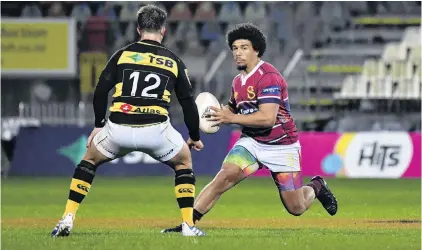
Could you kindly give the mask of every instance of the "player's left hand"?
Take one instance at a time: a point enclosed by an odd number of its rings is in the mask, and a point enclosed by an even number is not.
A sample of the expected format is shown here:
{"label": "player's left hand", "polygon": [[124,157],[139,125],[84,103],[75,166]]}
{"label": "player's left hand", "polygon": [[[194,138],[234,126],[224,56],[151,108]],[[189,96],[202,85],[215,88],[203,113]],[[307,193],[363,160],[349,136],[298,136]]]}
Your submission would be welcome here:
{"label": "player's left hand", "polygon": [[91,145],[91,143],[96,134],[101,131],[102,128],[94,128],[89,137],[88,138],[86,148],[89,148]]}
{"label": "player's left hand", "polygon": [[207,114],[208,115],[211,117],[206,119],[208,120],[206,121],[214,121],[217,123],[213,126],[216,126],[220,124],[231,124],[233,120],[233,118],[235,114],[230,110],[228,106],[223,106],[222,104],[221,108],[214,107],[210,107],[210,109],[214,111]]}

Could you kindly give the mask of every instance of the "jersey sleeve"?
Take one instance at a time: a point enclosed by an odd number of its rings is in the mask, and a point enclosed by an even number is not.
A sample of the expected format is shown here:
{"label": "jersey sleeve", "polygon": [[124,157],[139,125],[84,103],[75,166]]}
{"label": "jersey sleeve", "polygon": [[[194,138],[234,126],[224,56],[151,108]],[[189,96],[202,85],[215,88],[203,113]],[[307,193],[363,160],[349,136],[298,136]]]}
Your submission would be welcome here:
{"label": "jersey sleeve", "polygon": [[258,93],[257,97],[258,101],[258,106],[259,104],[272,103],[281,104],[282,93],[285,91],[285,86],[284,82],[280,76],[276,74],[272,73],[268,73],[262,77],[258,84]]}
{"label": "jersey sleeve", "polygon": [[230,99],[229,97],[228,105],[231,109],[236,110],[236,101],[234,95],[234,90],[232,86],[231,90]]}
{"label": "jersey sleeve", "polygon": [[120,51],[115,52],[109,60],[101,73],[99,77],[99,80],[97,86],[101,84],[102,83],[108,84],[112,83],[111,84],[113,88],[116,83],[117,71],[117,65],[119,58],[123,52],[124,51],[118,50]]}
{"label": "jersey sleeve", "polygon": [[100,76],[99,77],[98,82],[95,89],[93,99],[93,106],[95,117],[95,127],[99,128],[105,126],[105,118],[107,110],[108,94],[110,90],[114,87],[116,83],[117,67],[117,63],[119,58],[123,51],[117,51],[110,59],[107,63]]}
{"label": "jersey sleeve", "polygon": [[197,107],[195,102],[193,98],[192,87],[189,78],[186,66],[180,59],[178,62],[178,77],[175,86],[175,92],[183,111],[184,116],[184,120],[189,132],[189,135],[192,140],[196,141],[200,140],[199,121],[199,116]]}
{"label": "jersey sleeve", "polygon": [[184,63],[179,59],[178,62],[178,75],[176,83],[174,89],[175,89],[175,93],[178,99],[179,100],[188,99],[193,97],[193,93],[192,86],[189,79],[188,72],[188,71]]}

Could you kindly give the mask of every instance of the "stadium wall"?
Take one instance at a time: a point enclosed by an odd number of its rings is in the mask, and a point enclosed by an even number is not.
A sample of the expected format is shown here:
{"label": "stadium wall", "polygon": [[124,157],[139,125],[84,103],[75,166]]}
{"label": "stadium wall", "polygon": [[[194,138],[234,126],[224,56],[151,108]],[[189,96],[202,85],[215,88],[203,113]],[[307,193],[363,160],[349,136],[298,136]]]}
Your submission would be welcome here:
{"label": "stadium wall", "polygon": [[[302,172],[304,176],[322,175],[328,177],[351,178],[421,178],[421,133],[390,132],[339,133],[311,132],[304,132],[299,135],[302,148]],[[71,176],[75,166],[83,156],[87,139],[91,131],[92,127],[58,127],[42,126],[38,128],[22,128],[17,138],[15,152],[9,174],[11,176]],[[199,152],[192,152],[194,168],[197,175],[216,175],[226,154],[240,136],[240,132],[224,125],[215,135],[201,135],[206,148]],[[98,171],[98,175],[111,176],[167,175],[173,175],[172,170],[148,156],[139,152],[134,152],[120,159],[115,160],[100,167]],[[186,139],[188,134],[184,125],[174,126]],[[269,174],[264,168],[253,175],[258,176],[265,176]]]}

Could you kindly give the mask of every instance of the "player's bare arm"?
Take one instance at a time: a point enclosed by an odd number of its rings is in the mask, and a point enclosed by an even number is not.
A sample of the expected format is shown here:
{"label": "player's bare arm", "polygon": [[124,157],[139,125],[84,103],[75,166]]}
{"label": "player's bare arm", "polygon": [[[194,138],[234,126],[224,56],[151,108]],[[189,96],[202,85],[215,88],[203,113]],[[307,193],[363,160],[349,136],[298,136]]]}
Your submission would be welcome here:
{"label": "player's bare arm", "polygon": [[220,109],[215,107],[210,108],[216,113],[210,113],[211,118],[206,119],[210,121],[215,121],[219,124],[237,124],[242,126],[262,128],[273,127],[276,121],[277,113],[279,108],[279,104],[269,103],[259,105],[259,110],[251,115],[234,114],[230,108],[226,106]]}

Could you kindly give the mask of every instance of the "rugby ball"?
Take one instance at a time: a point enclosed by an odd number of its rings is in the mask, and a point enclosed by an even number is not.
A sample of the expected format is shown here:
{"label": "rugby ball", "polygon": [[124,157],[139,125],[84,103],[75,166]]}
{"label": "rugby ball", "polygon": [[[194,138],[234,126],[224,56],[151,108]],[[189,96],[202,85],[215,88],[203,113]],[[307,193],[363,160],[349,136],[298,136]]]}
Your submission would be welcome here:
{"label": "rugby ball", "polygon": [[209,113],[215,112],[209,108],[212,106],[219,108],[220,104],[216,97],[212,94],[208,92],[201,92],[196,98],[195,102],[197,106],[200,119],[200,128],[204,133],[211,134],[215,133],[219,130],[220,126],[213,126],[217,123],[215,122],[209,121],[205,120],[210,117],[205,114]]}

